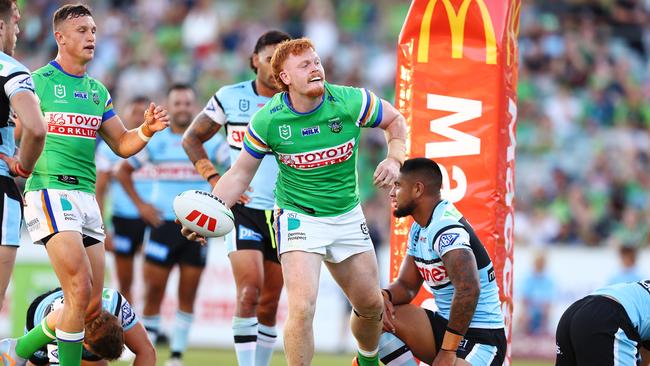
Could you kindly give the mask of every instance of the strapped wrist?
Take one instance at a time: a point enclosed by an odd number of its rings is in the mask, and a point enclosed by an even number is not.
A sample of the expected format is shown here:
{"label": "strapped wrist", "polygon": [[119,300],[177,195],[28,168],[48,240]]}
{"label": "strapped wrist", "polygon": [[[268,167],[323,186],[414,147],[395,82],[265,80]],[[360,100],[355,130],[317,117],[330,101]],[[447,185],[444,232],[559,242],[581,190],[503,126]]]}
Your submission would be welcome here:
{"label": "strapped wrist", "polygon": [[219,174],[214,166],[210,160],[206,158],[198,159],[194,164],[195,168],[200,175],[209,182],[213,178],[219,176]]}
{"label": "strapped wrist", "polygon": [[153,136],[153,132],[149,135],[147,135],[144,131],[145,127],[146,129],[144,122],[137,130],[138,137],[145,142],[148,142],[151,138]]}
{"label": "strapped wrist", "polygon": [[442,342],[441,349],[446,351],[455,352],[458,348],[460,344],[464,337],[464,336],[451,331],[447,328]]}
{"label": "strapped wrist", "polygon": [[388,143],[388,147],[387,158],[391,158],[399,162],[401,167],[406,159],[406,146],[405,141],[399,138],[391,138]]}

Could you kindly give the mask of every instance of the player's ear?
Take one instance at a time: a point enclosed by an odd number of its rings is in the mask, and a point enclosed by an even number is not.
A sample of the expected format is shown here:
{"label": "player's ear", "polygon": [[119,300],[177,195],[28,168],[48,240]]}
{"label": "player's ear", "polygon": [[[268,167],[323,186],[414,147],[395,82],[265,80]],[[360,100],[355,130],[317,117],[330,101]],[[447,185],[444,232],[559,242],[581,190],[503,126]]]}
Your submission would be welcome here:
{"label": "player's ear", "polygon": [[418,198],[425,194],[425,188],[424,184],[420,181],[416,181],[414,185],[413,186],[413,194],[414,198]]}
{"label": "player's ear", "polygon": [[280,78],[284,84],[289,85],[290,83],[290,77],[286,71],[282,70],[279,74]]}

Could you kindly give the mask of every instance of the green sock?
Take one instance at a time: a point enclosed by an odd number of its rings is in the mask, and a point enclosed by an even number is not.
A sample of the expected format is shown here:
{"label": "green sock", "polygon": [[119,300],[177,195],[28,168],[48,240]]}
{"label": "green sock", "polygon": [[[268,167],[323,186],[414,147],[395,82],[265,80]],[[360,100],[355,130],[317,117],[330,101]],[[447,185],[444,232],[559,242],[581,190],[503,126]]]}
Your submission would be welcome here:
{"label": "green sock", "polygon": [[36,351],[49,343],[56,338],[54,330],[49,328],[45,319],[44,318],[41,324],[37,325],[26,334],[18,339],[15,350],[16,354],[22,358],[29,359]]}
{"label": "green sock", "polygon": [[84,332],[83,330],[77,333],[69,333],[57,329],[56,333],[58,344],[59,362],[60,366],[80,366],[83,346]]}
{"label": "green sock", "polygon": [[378,353],[375,353],[375,355],[371,357],[365,356],[360,353],[362,352],[358,352],[357,359],[359,366],[378,366],[379,364],[379,357]]}

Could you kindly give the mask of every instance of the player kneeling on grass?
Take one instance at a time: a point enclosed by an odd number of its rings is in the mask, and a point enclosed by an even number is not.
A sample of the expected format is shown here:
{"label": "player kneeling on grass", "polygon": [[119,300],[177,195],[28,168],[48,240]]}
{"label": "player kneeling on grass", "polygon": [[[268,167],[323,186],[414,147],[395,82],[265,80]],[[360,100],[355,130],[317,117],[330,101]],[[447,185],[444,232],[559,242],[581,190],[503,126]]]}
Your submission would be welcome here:
{"label": "player kneeling on grass", "polygon": [[577,301],[566,310],[559,321],[556,333],[556,366],[633,366],[650,364],[650,279],[644,281],[615,284],[597,290],[586,297]]}
{"label": "player kneeling on grass", "polygon": [[[125,345],[135,354],[133,366],[154,366],[156,361],[155,349],[147,336],[146,332],[131,306],[124,296],[114,289],[104,288],[102,296],[102,311],[98,316],[85,322],[86,335],[84,339],[82,357],[82,365],[89,366],[103,366],[119,358]],[[58,288],[38,296],[29,306],[26,319],[26,335],[17,339],[5,339],[0,342],[0,354],[5,366],[18,366],[25,365],[28,359],[32,365],[59,365],[58,350],[55,334],[56,330],[56,322],[60,315],[64,301],[62,289]]]}
{"label": "player kneeling on grass", "polygon": [[[383,292],[385,305],[384,332],[381,336],[379,354],[384,365],[416,365],[413,355],[430,365],[471,365],[475,366],[502,365],[507,347],[502,314],[500,310],[499,291],[495,278],[493,266],[487,252],[470,225],[452,203],[441,198],[440,192],[442,180],[441,170],[436,163],[426,158],[415,158],[404,162],[390,195],[396,217],[412,216],[415,221],[410,230],[407,251],[398,276]],[[438,310],[434,312],[410,303],[421,287],[425,281],[433,293]]]}

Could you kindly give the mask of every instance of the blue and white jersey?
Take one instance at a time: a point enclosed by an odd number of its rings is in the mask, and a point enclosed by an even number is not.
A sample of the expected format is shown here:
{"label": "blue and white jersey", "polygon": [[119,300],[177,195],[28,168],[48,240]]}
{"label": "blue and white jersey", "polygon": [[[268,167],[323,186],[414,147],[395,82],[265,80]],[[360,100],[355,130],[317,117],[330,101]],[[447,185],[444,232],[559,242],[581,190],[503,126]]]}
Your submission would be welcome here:
{"label": "blue and white jersey", "polygon": [[476,310],[469,327],[494,329],[504,327],[504,322],[500,307],[499,290],[496,280],[493,265],[487,252],[469,224],[451,202],[443,199],[435,208],[427,226],[423,227],[414,222],[409,235],[407,254],[413,258],[422,278],[431,289],[439,312],[445,319],[449,319],[452,300],[455,291],[443,263],[442,258],[445,254],[453,250],[472,250],[476,259],[480,281],[480,293]]}
{"label": "blue and white jersey", "polygon": [[[260,95],[256,91],[254,79],[236,84],[223,87],[217,91],[202,111],[215,122],[225,127],[228,145],[230,146],[230,160],[233,165],[242,149],[245,132],[252,116],[271,99]],[[254,209],[265,210],[273,209],[275,200],[274,191],[279,169],[275,158],[271,154],[267,154],[263,159],[257,172],[250,184],[253,192],[245,192],[252,200],[244,206]]]}
{"label": "blue and white jersey", "polygon": [[[121,324],[125,332],[134,327],[139,321],[135,312],[126,298],[115,289],[108,288],[104,288],[102,295],[102,308],[107,311],[116,316]],[[44,318],[51,312],[63,306],[64,300],[63,291],[59,289],[42,299],[36,308],[32,322],[28,322],[36,326],[41,323]]]}
{"label": "blue and white jersey", "polygon": [[650,279],[644,281],[629,283],[620,283],[604,287],[595,291],[590,295],[599,295],[612,297],[618,301],[624,308],[630,319],[640,336],[642,341],[650,341]]}
{"label": "blue and white jersey", "polygon": [[[122,218],[131,219],[139,218],[139,213],[135,205],[122,186],[116,179],[112,179],[110,186],[111,206],[113,216]],[[98,145],[95,157],[97,172],[106,171],[112,171],[123,159],[116,155],[111,149],[105,141],[100,141]],[[146,202],[150,202],[150,196],[153,184],[151,176],[152,172],[148,165],[143,167],[135,171],[133,174],[134,187],[139,196]]]}
{"label": "blue and white jersey", "polygon": [[[10,157],[15,155],[16,147],[14,136],[15,123],[12,118],[13,113],[10,102],[12,97],[19,92],[26,91],[34,93],[34,84],[28,69],[12,57],[0,51],[0,84],[2,91],[0,94],[0,153]],[[5,176],[10,176],[7,164],[0,159],[0,175]]]}
{"label": "blue and white jersey", "polygon": [[[209,183],[198,173],[182,147],[182,134],[175,134],[170,127],[154,135],[144,149],[134,156],[127,160],[136,170],[148,165],[152,171],[153,183],[151,189],[150,200],[160,213],[162,220],[173,221],[175,217],[172,206],[174,198],[179,194],[188,190],[195,190],[212,191]],[[227,148],[221,135],[215,135],[215,137],[204,143],[205,149],[214,162],[221,165],[228,164]]]}

